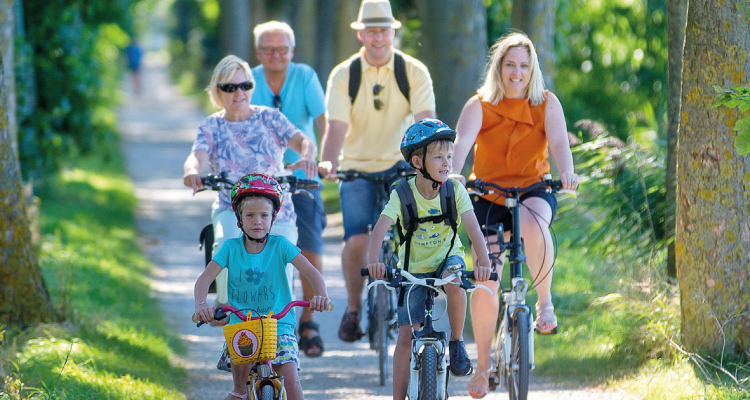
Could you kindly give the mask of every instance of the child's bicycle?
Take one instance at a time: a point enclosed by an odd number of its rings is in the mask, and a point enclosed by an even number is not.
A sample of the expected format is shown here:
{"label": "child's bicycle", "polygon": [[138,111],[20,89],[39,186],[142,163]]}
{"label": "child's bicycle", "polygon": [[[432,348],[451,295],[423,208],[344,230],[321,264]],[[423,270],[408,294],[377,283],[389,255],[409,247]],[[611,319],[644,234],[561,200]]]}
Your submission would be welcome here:
{"label": "child's bicycle", "polygon": [[[378,356],[380,386],[385,386],[388,376],[388,369],[390,364],[388,351],[390,341],[395,338],[395,334],[397,330],[395,299],[392,292],[380,286],[372,287],[373,278],[368,278],[367,306],[368,336],[371,349],[375,350]],[[410,167],[398,168],[390,174],[370,174],[352,170],[340,171],[336,173],[337,178],[343,181],[351,181],[359,178],[367,180],[375,184],[377,188],[376,201],[381,212],[389,200],[390,188],[385,184],[397,178],[413,175],[415,171]],[[399,241],[394,224],[386,233],[380,251],[378,260],[386,266],[395,268],[398,262],[398,251]]]}
{"label": "child's bicycle", "polygon": [[[301,193],[314,198],[314,197],[307,189],[313,190],[319,188],[319,182],[312,180],[301,179],[290,173],[283,175],[274,177],[284,190],[296,194]],[[205,177],[201,177],[201,181],[204,187],[196,192],[209,191],[230,191],[235,183],[227,178],[227,171],[217,174],[209,174]],[[206,266],[212,260],[214,240],[214,235],[213,224],[207,224],[201,231],[199,238],[199,249],[204,251],[204,261]],[[215,282],[212,282],[209,288],[209,293],[216,293]]]}
{"label": "child's bicycle", "polygon": [[[403,269],[386,267],[385,279],[375,281],[368,286],[384,287],[392,291],[400,287],[404,290],[409,290],[410,285],[417,285],[426,287],[425,310],[425,317],[421,330],[417,331],[412,330],[411,338],[410,375],[407,397],[411,400],[444,400],[448,398],[447,389],[449,377],[449,369],[445,358],[448,347],[448,338],[445,332],[436,330],[433,324],[433,315],[434,299],[437,294],[447,298],[441,288],[445,285],[452,284],[460,287],[468,292],[473,292],[479,287],[492,293],[490,289],[483,285],[472,285],[467,279],[474,279],[474,271],[461,272],[461,265],[451,265],[446,268],[451,274],[444,278],[417,278]],[[369,271],[366,267],[360,270],[362,276],[369,276]],[[492,273],[490,279],[497,280],[497,273]],[[405,295],[406,301],[405,307],[409,309],[408,300],[409,296]],[[457,277],[461,279],[460,283],[452,281]]]}
{"label": "child's bicycle", "polygon": [[[216,308],[214,318],[218,320],[223,320],[233,313],[245,322],[232,325],[227,325],[223,328],[230,356],[234,365],[254,363],[247,381],[247,391],[250,400],[286,400],[286,392],[284,386],[284,377],[276,374],[271,363],[276,356],[276,321],[286,316],[293,306],[309,307],[309,301],[291,301],[279,314],[273,314],[254,316],[247,322],[247,316],[240,310],[231,306],[224,306]],[[194,313],[192,319],[199,327],[205,323],[198,320]],[[333,303],[329,303],[328,312],[333,310]]]}
{"label": "child's bicycle", "polygon": [[562,190],[562,182],[551,180],[551,175],[545,175],[544,180],[525,188],[505,188],[492,183],[479,180],[468,181],[466,187],[478,194],[500,194],[506,196],[504,203],[511,213],[513,222],[510,241],[505,243],[503,225],[482,226],[482,229],[496,234],[497,240],[494,244],[488,241],[488,250],[492,244],[499,246],[500,252],[490,252],[489,256],[494,271],[498,267],[502,268],[502,260],[505,250],[508,250],[510,287],[506,288],[500,287],[501,297],[499,320],[500,324],[493,349],[492,370],[489,381],[490,389],[494,391],[498,386],[508,389],[510,400],[527,400],[530,370],[534,369],[534,345],[533,316],[525,300],[529,286],[522,274],[522,266],[526,259],[521,238],[520,217],[520,196],[536,189],[545,189],[550,193],[578,193],[574,191]]}

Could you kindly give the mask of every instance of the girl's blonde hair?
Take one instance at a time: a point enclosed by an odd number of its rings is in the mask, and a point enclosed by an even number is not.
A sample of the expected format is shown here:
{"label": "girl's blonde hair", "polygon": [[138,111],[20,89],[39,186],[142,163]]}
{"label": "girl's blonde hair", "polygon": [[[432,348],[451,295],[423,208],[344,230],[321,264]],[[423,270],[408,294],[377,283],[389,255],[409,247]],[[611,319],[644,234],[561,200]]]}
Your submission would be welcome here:
{"label": "girl's blonde hair", "polygon": [[241,216],[245,205],[255,201],[259,201],[266,203],[270,206],[271,214],[274,210],[274,203],[269,198],[262,196],[247,196],[242,198],[239,205],[238,210]]}
{"label": "girl's blonde hair", "polygon": [[270,21],[257,25],[253,30],[254,40],[254,44],[255,48],[259,48],[262,37],[265,33],[274,32],[279,32],[285,34],[289,40],[289,44],[291,47],[295,47],[295,37],[294,33],[292,29],[287,23],[278,21]]}
{"label": "girl's blonde hair", "polygon": [[248,81],[254,81],[252,71],[248,63],[235,55],[228,55],[221,60],[215,67],[210,83],[205,90],[209,95],[211,101],[217,108],[225,108],[220,99],[218,92],[219,91],[218,84],[230,80],[231,78],[237,70],[243,70]]}
{"label": "girl's blonde hair", "polygon": [[505,56],[510,49],[516,47],[525,48],[529,54],[529,60],[530,74],[525,96],[533,106],[541,104],[545,100],[544,89],[544,83],[536,52],[533,43],[525,34],[518,32],[513,32],[502,37],[497,40],[490,50],[489,59],[486,68],[486,74],[484,82],[477,92],[483,100],[493,105],[495,105],[504,98],[505,90],[501,77],[502,63]]}

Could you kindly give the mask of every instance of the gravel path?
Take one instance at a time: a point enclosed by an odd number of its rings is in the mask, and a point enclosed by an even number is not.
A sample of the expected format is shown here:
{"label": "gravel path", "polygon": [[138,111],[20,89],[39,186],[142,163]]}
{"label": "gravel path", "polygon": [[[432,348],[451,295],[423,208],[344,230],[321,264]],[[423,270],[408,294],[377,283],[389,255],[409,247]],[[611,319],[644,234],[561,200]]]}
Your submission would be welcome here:
{"label": "gravel path", "polygon": [[[222,399],[231,387],[231,375],[215,369],[215,362],[223,342],[221,329],[206,327],[197,329],[190,319],[193,309],[192,287],[203,266],[203,256],[198,247],[198,236],[201,228],[210,222],[210,207],[215,195],[204,192],[192,197],[190,190],[182,186],[182,164],[190,151],[199,122],[205,117],[194,102],[179,95],[176,88],[167,83],[166,67],[151,65],[144,69],[144,94],[136,97],[125,84],[126,100],[119,114],[128,172],[135,186],[139,202],[137,224],[147,256],[155,265],[152,286],[161,307],[167,313],[170,325],[179,333],[189,348],[189,353],[176,361],[189,370],[191,380],[185,398],[195,400]],[[324,275],[330,295],[337,307],[332,313],[317,314],[326,348],[324,356],[319,358],[302,357],[301,379],[306,398],[314,400],[349,399],[390,399],[391,387],[378,387],[377,358],[364,342],[349,344],[337,340],[336,331],[344,310],[345,292],[340,263],[342,229],[339,215],[330,216],[325,234]],[[541,382],[532,376],[532,388],[528,399],[629,399],[626,393]],[[452,378],[448,392],[453,399],[470,399],[466,390],[468,378]],[[486,399],[506,399],[508,393],[491,393]],[[473,360],[476,360],[475,346],[468,342],[467,347]]]}

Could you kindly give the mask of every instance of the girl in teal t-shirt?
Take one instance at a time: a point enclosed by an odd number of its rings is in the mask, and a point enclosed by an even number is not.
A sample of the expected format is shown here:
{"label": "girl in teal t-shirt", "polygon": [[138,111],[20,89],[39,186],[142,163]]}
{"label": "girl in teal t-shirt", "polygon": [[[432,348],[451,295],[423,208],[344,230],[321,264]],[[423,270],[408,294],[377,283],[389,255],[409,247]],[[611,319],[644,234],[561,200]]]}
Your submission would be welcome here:
{"label": "girl in teal t-shirt", "polygon": [[[322,311],[327,309],[329,301],[323,277],[301,253],[299,249],[282,236],[268,235],[281,204],[282,192],[278,183],[272,178],[262,174],[251,174],[243,177],[234,186],[231,193],[232,207],[237,217],[239,227],[243,233],[242,237],[227,240],[196,282],[194,292],[196,307],[195,313],[199,320],[209,323],[218,323],[214,318],[214,310],[205,303],[209,285],[224,267],[228,272],[228,305],[266,315],[270,310],[277,314],[293,299],[285,272],[286,266],[290,261],[311,284],[316,294],[309,300],[311,311]],[[303,399],[298,370],[298,348],[294,331],[296,319],[293,311],[277,322],[277,354],[272,363],[274,370],[283,377],[288,400]],[[219,364],[221,370],[229,366],[233,376],[233,389],[224,400],[247,399],[246,384],[252,365],[248,364],[231,366],[227,361],[226,345]],[[239,318],[232,315],[229,324],[241,322]]]}

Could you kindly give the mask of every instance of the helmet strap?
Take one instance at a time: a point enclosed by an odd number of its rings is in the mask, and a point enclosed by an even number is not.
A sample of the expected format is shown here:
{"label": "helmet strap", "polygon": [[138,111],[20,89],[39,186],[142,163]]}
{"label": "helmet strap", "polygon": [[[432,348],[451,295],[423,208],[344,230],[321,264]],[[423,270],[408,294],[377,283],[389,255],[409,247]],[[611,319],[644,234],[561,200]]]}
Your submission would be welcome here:
{"label": "helmet strap", "polygon": [[423,146],[423,153],[422,164],[419,170],[424,178],[429,180],[432,181],[432,188],[433,190],[437,190],[443,183],[444,182],[437,181],[431,177],[425,167],[426,155],[427,146]]}

